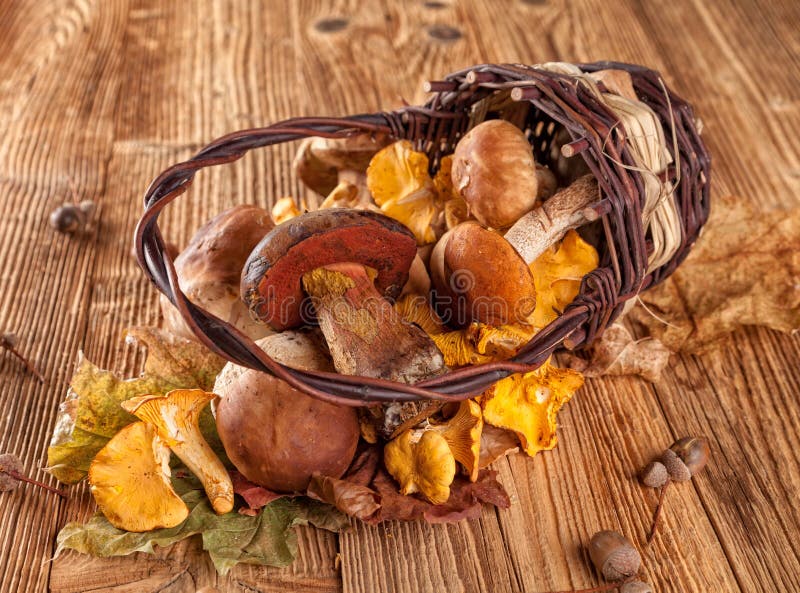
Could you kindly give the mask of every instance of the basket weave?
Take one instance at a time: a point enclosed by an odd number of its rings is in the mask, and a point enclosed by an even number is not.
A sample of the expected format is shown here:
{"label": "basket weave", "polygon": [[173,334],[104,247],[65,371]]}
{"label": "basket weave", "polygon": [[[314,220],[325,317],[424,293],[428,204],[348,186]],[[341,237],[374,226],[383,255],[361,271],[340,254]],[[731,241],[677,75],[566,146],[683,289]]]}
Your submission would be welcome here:
{"label": "basket weave", "polygon": [[[277,376],[314,397],[341,404],[366,405],[390,401],[459,400],[476,395],[495,382],[513,373],[533,370],[562,345],[574,350],[592,343],[621,312],[625,301],[668,277],[685,258],[708,217],[710,159],[697,129],[691,106],[666,88],[658,73],[640,66],[611,62],[576,65],[587,73],[610,68],[629,71],[637,95],[660,119],[674,164],[663,172],[663,181],[674,183],[674,198],[680,225],[680,244],[666,263],[648,273],[648,253],[654,249],[642,222],[644,183],[618,117],[576,77],[543,67],[512,64],[475,66],[449,75],[443,80],[428,83],[426,88],[435,94],[424,106],[408,106],[395,111],[335,118],[293,118],[262,128],[238,131],[213,141],[189,160],[168,168],[152,182],[144,197],[144,210],[135,232],[136,255],[145,273],[179,310],[189,327],[205,345],[232,362]],[[599,183],[603,199],[593,206],[602,219],[603,239],[598,247],[600,266],[584,278],[578,295],[559,317],[539,332],[513,359],[460,369],[413,385],[377,379],[290,369],[270,359],[254,342],[231,325],[191,303],[179,289],[175,270],[156,221],[162,209],[189,188],[197,170],[234,161],[252,149],[314,136],[336,137],[380,133],[412,141],[417,149],[428,153],[433,169],[474,122],[474,109],[481,101],[511,89],[514,100],[530,103],[523,123],[539,162],[548,153],[557,127],[564,126],[572,139],[570,147],[581,154]]]}

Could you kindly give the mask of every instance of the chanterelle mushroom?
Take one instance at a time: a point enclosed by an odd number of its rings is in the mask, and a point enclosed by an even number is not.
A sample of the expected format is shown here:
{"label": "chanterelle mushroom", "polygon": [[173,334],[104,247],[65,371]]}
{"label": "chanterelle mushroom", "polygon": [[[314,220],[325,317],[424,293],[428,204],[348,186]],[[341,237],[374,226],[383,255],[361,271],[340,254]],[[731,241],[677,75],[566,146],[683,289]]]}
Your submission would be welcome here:
{"label": "chanterelle mushroom", "polygon": [[401,486],[401,493],[405,495],[420,491],[432,504],[441,504],[447,501],[450,495],[450,486],[455,476],[456,469],[454,456],[444,436],[435,431],[417,431],[407,430],[384,447],[384,462],[387,470]]}
{"label": "chanterelle mushroom", "polygon": [[506,229],[536,205],[537,201],[548,197],[555,188],[555,178],[551,172],[535,163],[531,146],[522,131],[514,125],[504,120],[489,120],[475,126],[458,142],[453,156],[452,169],[452,181],[456,190],[466,203],[470,214],[482,224],[495,229]]}
{"label": "chanterelle mushroom", "polygon": [[199,478],[216,513],[223,514],[232,511],[234,500],[233,486],[227,470],[205,440],[199,428],[199,417],[202,410],[215,396],[201,390],[174,390],[165,395],[145,396],[130,399],[122,403],[122,407],[155,428],[159,436],[181,460],[193,474]]}
{"label": "chanterelle mushroom", "polygon": [[[255,246],[274,226],[268,212],[259,207],[251,205],[240,205],[220,213],[200,228],[195,234],[188,245],[175,260],[175,266],[181,288],[190,300],[220,318],[231,323],[255,340],[271,332],[263,324],[253,322],[239,296],[239,284],[241,270],[249,254]],[[191,339],[195,337],[177,310],[163,294],[160,301],[166,328],[178,335]]]}
{"label": "chanterelle mushroom", "polygon": [[475,321],[495,326],[511,323],[524,323],[535,308],[536,296],[534,280],[526,263],[509,243],[498,233],[485,229],[476,222],[467,221],[457,226],[443,235],[434,249],[431,259],[431,280],[436,291],[435,306],[446,323],[460,327]]}
{"label": "chanterelle mushroom", "polygon": [[397,222],[381,214],[362,210],[332,209],[307,213],[276,227],[253,251],[243,271],[242,294],[254,316],[278,329],[297,327],[311,320],[304,306],[308,295],[338,371],[343,374],[370,376],[408,382],[414,382],[439,373],[444,366],[442,355],[424,331],[402,320],[387,299],[397,297],[408,277],[408,272],[416,253],[416,243],[410,232]]}
{"label": "chanterelle mushroom", "polygon": [[141,532],[177,526],[187,518],[189,511],[186,505],[173,489],[170,482],[169,450],[158,436],[155,428],[142,422],[136,422],[120,430],[95,457],[90,466],[88,476],[92,494],[101,511],[113,526],[131,532]]}
{"label": "chanterelle mushroom", "polygon": [[556,419],[559,410],[583,384],[583,376],[578,372],[571,369],[563,369],[552,366],[548,360],[538,369],[529,373],[512,375],[496,383],[480,396],[479,400],[482,408],[484,421],[495,426],[512,430],[516,433],[524,450],[531,456],[542,450],[548,450],[554,448],[557,442],[556,431],[557,426]]}
{"label": "chanterelle mushroom", "polygon": [[481,442],[481,435],[483,427],[482,413],[479,404],[472,400],[465,400],[460,403],[458,410],[454,416],[446,422],[441,424],[432,424],[426,429],[438,432],[445,438],[456,461],[463,465],[471,481],[476,481],[478,476]]}

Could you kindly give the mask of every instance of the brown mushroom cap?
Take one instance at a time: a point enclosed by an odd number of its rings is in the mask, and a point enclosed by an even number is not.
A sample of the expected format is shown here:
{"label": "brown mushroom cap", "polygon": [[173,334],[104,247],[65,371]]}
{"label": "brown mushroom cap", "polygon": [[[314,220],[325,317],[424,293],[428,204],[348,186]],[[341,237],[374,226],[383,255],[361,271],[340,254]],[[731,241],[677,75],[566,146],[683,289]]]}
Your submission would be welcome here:
{"label": "brown mushroom cap", "polygon": [[500,234],[486,229],[476,222],[468,221],[455,227],[441,238],[431,257],[431,271],[432,281],[437,293],[437,307],[447,323],[458,326],[463,326],[475,321],[495,326],[525,321],[535,307],[535,285],[530,269],[516,251]]}
{"label": "brown mushroom cap", "polygon": [[[220,213],[205,224],[197,231],[186,248],[175,259],[175,266],[181,288],[190,300],[217,316],[236,325],[238,329],[255,338],[263,335],[264,331],[256,327],[239,298],[239,285],[242,267],[251,251],[274,226],[268,211],[253,205],[240,205]],[[167,327],[177,334],[189,338],[195,337],[183,320],[177,309],[162,294],[161,305]]]}
{"label": "brown mushroom cap", "polygon": [[458,143],[454,153],[451,173],[454,188],[467,204],[469,214],[486,226],[498,229],[506,228],[535,206],[539,186],[536,167],[531,146],[521,130],[505,120],[489,120],[478,125],[468,132]]}
{"label": "brown mushroom cap", "polygon": [[322,266],[344,262],[359,263],[376,271],[375,286],[382,295],[388,298],[395,298],[407,281],[409,269],[416,254],[416,238],[406,227],[385,215],[369,211],[348,209],[331,209],[309,212],[275,227],[253,250],[242,271],[241,286],[242,297],[254,315],[277,330],[289,329],[303,324],[303,304],[305,297],[301,282],[304,274]]}
{"label": "brown mushroom cap", "polygon": [[[360,433],[357,415],[353,408],[326,403],[304,394],[276,377],[229,363],[218,377],[214,389],[219,398],[215,406],[217,429],[228,456],[239,471],[250,481],[280,492],[303,491],[314,473],[337,478],[343,474],[354,456]],[[282,351],[279,361],[292,366],[309,367],[319,370],[329,370],[329,363],[316,361],[291,349]],[[264,348],[266,341],[274,341],[276,337],[272,336],[256,342]]]}

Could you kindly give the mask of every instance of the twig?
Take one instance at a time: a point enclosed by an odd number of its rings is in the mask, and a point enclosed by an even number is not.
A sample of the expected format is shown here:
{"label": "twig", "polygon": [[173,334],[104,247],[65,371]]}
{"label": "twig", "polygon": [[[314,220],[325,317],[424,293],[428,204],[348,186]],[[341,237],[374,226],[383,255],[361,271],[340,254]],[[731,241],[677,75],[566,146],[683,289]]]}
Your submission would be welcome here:
{"label": "twig", "polygon": [[653,517],[651,528],[646,540],[646,545],[650,545],[652,542],[657,530],[663,506],[665,495],[668,488],[672,481],[668,481],[664,486],[662,486],[658,501]]}
{"label": "twig", "polygon": [[45,378],[23,354],[18,351],[11,340],[5,335],[0,336],[0,347],[7,350],[21,361],[25,365],[29,372],[38,378],[40,382],[45,383]]}
{"label": "twig", "polygon": [[67,498],[67,494],[63,491],[39,481],[32,479],[12,469],[0,466],[0,473],[4,473],[17,480],[35,485],[54,493],[63,498]]}

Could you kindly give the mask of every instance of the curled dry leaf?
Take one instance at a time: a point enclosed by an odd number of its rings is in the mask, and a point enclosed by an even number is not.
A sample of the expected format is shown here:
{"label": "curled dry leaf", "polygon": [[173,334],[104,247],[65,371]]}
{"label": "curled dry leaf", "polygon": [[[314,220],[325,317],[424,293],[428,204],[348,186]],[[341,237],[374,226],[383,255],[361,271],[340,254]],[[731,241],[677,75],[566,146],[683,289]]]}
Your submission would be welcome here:
{"label": "curled dry leaf", "polygon": [[478,465],[480,469],[487,467],[495,461],[501,458],[519,451],[519,439],[513,431],[501,428],[485,423],[481,434],[480,453]]}
{"label": "curled dry leaf", "polygon": [[[124,379],[110,371],[101,369],[84,358],[81,354],[66,397],[59,407],[59,412],[48,451],[48,471],[63,483],[76,483],[85,477],[92,459],[119,430],[135,421],[135,417],[124,410],[120,405],[123,401],[142,394],[162,395],[175,389],[185,388],[212,389],[216,375],[225,362],[197,342],[176,337],[155,328],[139,327],[127,331],[127,339],[148,349],[144,371],[138,378]],[[201,429],[207,441],[218,454],[222,449],[210,411],[206,409],[201,417]]]}
{"label": "curled dry leaf", "polygon": [[434,242],[442,208],[436,189],[428,171],[429,160],[426,154],[414,151],[411,143],[405,140],[396,142],[382,149],[373,157],[367,170],[367,186],[375,201],[383,213],[401,222],[411,229],[420,245]]}
{"label": "curled dry leaf", "polygon": [[594,377],[604,375],[638,375],[651,382],[658,381],[662,371],[668,364],[671,353],[658,339],[652,338],[635,339],[624,325],[617,323],[606,329],[601,338],[592,345],[589,361],[572,355],[568,366],[581,372],[587,377]]}
{"label": "curled dry leaf", "polygon": [[234,493],[240,496],[244,501],[246,506],[238,508],[238,512],[246,515],[255,516],[260,509],[274,500],[286,496],[286,494],[274,492],[251,482],[245,478],[241,473],[232,469],[229,473],[232,482]]}
{"label": "curled dry leaf", "polygon": [[316,475],[313,476],[306,493],[311,498],[334,505],[341,512],[366,522],[372,522],[381,507],[379,494],[370,488],[344,479],[338,479],[326,476]]}
{"label": "curled dry leaf", "polygon": [[479,401],[483,410],[484,422],[495,426],[512,430],[516,433],[525,452],[531,456],[542,450],[548,450],[554,448],[557,442],[556,430],[557,426],[557,414],[561,408],[583,384],[584,380],[581,374],[571,369],[561,369],[553,366],[548,359],[539,369],[529,373],[512,375],[496,383],[480,396]]}
{"label": "curled dry leaf", "polygon": [[709,221],[693,250],[673,275],[659,285],[642,293],[639,298],[646,307],[637,306],[628,315],[672,351],[699,352],[710,347],[714,342],[744,325],[760,325],[784,332],[798,331],[800,323],[800,209],[758,211],[750,201],[732,195],[716,198]]}

